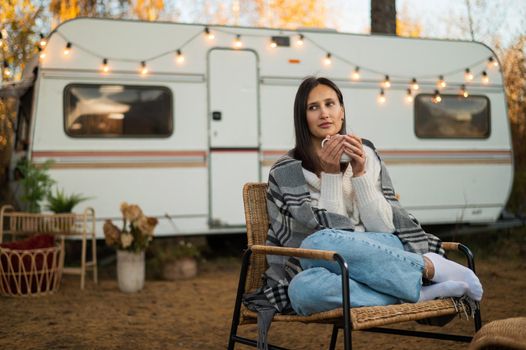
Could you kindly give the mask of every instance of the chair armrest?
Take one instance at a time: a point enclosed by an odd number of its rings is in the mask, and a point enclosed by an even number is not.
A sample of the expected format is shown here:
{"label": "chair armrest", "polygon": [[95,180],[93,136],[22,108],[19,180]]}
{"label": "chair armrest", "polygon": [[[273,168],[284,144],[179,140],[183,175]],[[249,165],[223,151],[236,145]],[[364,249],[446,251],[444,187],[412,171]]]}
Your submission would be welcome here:
{"label": "chair armrest", "polygon": [[303,258],[316,259],[327,260],[334,261],[336,252],[334,251],[318,250],[310,249],[292,248],[271,246],[261,245],[252,245],[249,249],[256,254],[291,256]]}
{"label": "chair armrest", "polygon": [[456,242],[442,242],[442,248],[447,251],[448,250],[452,251],[459,250],[459,247],[460,243]]}
{"label": "chair armrest", "polygon": [[475,272],[475,265],[474,256],[472,252],[466,245],[456,242],[442,242],[442,247],[444,250],[455,251],[459,251],[463,253],[466,258],[467,264],[470,269],[474,272]]}

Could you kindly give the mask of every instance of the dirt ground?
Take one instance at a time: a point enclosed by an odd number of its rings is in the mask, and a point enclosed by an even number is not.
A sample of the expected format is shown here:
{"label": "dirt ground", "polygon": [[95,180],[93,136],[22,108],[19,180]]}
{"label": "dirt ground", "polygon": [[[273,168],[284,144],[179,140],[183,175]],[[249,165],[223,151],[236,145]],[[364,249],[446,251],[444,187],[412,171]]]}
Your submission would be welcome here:
{"label": "dirt ground", "polygon": [[[0,349],[226,349],[241,259],[222,257],[202,263],[199,276],[193,279],[173,282],[154,280],[147,280],[143,290],[135,294],[125,294],[119,291],[114,276],[114,266],[109,265],[110,273],[102,271],[99,285],[89,281],[84,291],[79,291],[79,279],[75,276],[66,276],[58,293],[50,296],[34,298],[10,298],[0,297]],[[525,290],[526,282],[524,251],[524,233],[519,238],[515,238],[497,253],[484,251],[478,253],[477,270],[485,290],[482,305],[483,323],[509,317],[526,316]],[[323,325],[283,324],[275,323],[270,330],[270,341],[276,345],[289,346],[295,349],[319,349],[328,347],[331,328]],[[358,349],[466,349],[467,345],[462,343],[354,332],[353,345]],[[473,333],[473,323],[464,319],[456,319],[445,327],[447,331],[459,333]],[[412,322],[403,324],[403,328],[430,331],[443,329],[419,325]],[[240,326],[241,335],[255,336],[256,329],[254,325]],[[237,344],[236,349],[249,348]],[[517,247],[518,239],[521,246]]]}

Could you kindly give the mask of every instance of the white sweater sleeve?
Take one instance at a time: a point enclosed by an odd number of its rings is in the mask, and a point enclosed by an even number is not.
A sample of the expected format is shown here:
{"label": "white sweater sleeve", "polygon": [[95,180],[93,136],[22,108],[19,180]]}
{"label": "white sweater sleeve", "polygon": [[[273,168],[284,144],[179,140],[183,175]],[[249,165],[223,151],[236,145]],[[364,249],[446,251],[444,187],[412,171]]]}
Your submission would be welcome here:
{"label": "white sweater sleeve", "polygon": [[320,196],[318,204],[320,208],[323,208],[330,212],[336,213],[342,215],[347,215],[344,203],[342,188],[342,174],[333,174],[321,172]]}
{"label": "white sweater sleeve", "polygon": [[381,165],[373,150],[368,147],[364,147],[366,154],[366,173],[359,177],[351,177],[351,183],[356,195],[356,202],[359,212],[360,218],[366,230],[370,232],[385,232],[389,233],[394,232],[395,228],[393,222],[393,216],[392,209],[390,205],[382,194],[380,176]]}

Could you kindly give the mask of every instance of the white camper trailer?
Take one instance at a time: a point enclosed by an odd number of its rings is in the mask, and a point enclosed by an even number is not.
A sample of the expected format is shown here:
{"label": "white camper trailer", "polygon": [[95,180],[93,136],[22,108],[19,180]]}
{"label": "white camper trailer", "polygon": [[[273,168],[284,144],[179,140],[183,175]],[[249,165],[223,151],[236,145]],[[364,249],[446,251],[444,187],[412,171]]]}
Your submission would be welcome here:
{"label": "white camper trailer", "polygon": [[67,193],[76,192],[92,198],[85,204],[95,208],[99,222],[120,217],[119,206],[122,201],[138,203],[146,213],[161,219],[156,234],[191,234],[242,231],[244,222],[241,193],[243,182],[264,181],[273,162],[293,146],[293,101],[298,85],[306,75],[326,76],[334,80],[344,93],[349,129],[373,142],[390,169],[395,188],[402,204],[424,224],[489,223],[498,218],[508,198],[513,178],[512,150],[501,74],[495,54],[487,47],[477,42],[436,40],[364,35],[312,30],[299,31],[85,18],[64,22],[51,33],[34,77],[34,84],[27,92],[22,106],[30,114],[28,129],[20,123],[15,147],[37,164],[52,159],[51,175]]}

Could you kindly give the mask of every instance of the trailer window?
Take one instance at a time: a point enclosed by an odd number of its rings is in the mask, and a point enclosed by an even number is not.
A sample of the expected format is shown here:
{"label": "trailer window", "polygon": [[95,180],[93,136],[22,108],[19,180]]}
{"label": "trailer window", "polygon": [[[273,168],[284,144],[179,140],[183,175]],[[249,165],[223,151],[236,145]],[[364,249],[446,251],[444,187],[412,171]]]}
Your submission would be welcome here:
{"label": "trailer window", "polygon": [[441,95],[441,100],[437,101],[432,94],[418,94],[415,99],[414,116],[415,114],[415,132],[417,137],[422,138],[487,138],[490,134],[490,103],[488,98],[484,96],[470,96],[466,97],[455,95]]}
{"label": "trailer window", "polygon": [[106,84],[69,84],[64,91],[64,119],[65,131],[71,137],[169,137],[173,131],[173,123],[172,110],[173,100],[171,92],[168,88],[156,86],[137,86]]}

